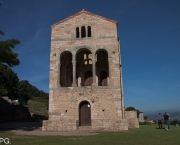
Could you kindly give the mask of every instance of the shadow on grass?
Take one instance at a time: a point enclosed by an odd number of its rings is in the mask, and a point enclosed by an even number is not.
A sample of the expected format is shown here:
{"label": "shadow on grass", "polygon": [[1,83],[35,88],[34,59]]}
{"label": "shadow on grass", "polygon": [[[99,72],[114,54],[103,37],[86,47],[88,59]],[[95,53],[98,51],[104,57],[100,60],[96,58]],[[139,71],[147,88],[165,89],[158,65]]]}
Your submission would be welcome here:
{"label": "shadow on grass", "polygon": [[30,131],[36,130],[41,128],[41,123],[39,122],[2,122],[4,123],[0,123],[0,133],[3,133],[3,131],[17,130]]}
{"label": "shadow on grass", "polygon": [[10,129],[0,129],[0,134],[3,133],[8,132],[6,131],[10,131]]}
{"label": "shadow on grass", "polygon": [[160,128],[156,127],[155,129],[161,130],[166,128]]}

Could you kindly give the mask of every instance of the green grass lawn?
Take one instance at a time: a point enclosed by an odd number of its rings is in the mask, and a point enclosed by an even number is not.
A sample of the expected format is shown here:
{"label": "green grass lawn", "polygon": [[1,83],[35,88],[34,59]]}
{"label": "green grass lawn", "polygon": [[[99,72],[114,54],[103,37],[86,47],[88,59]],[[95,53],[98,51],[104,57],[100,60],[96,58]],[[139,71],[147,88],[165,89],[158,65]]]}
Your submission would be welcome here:
{"label": "green grass lawn", "polygon": [[[157,125],[141,125],[139,129],[131,129],[130,128],[128,132],[102,132],[97,135],[91,136],[28,136],[16,135],[8,131],[0,131],[0,138],[9,138],[12,145],[180,145],[180,127],[177,127],[171,126],[171,129],[167,131],[168,130],[162,129],[156,129]],[[3,145],[3,143],[0,143],[0,145]]]}

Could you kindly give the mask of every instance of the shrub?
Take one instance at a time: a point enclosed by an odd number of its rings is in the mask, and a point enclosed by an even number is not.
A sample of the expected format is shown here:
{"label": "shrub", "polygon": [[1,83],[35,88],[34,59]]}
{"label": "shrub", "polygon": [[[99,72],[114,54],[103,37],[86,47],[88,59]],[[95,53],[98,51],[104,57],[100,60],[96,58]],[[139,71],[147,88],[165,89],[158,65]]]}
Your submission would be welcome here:
{"label": "shrub", "polygon": [[172,125],[174,125],[179,124],[180,126],[180,122],[178,120],[174,120],[169,123]]}
{"label": "shrub", "polygon": [[156,124],[158,122],[155,120],[153,120],[154,124]]}

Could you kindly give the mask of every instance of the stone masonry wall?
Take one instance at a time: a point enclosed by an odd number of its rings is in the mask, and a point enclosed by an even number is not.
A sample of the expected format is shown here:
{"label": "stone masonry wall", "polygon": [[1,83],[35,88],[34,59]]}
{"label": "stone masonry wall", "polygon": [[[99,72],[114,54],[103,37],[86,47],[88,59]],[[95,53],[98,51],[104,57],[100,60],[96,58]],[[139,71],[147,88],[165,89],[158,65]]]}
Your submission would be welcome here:
{"label": "stone masonry wall", "polygon": [[[91,111],[91,124],[92,130],[104,130],[115,131],[128,130],[128,120],[123,118],[124,114],[124,103],[122,93],[121,79],[121,75],[119,43],[117,32],[117,22],[85,11],[80,11],[79,13],[72,16],[53,25],[52,26],[51,44],[50,61],[50,79],[49,90],[50,88],[49,97],[49,120],[43,122],[42,131],[51,131],[55,130],[60,131],[74,131],[78,128],[79,124],[79,104],[83,101],[87,101],[90,103]],[[98,50],[105,50],[107,53],[106,63],[107,67],[104,67],[103,70],[109,71],[109,80],[108,86],[96,86],[95,83],[91,86],[83,87],[79,85],[79,87],[61,87],[59,83],[60,65],[62,64],[61,59],[61,54],[66,51],[70,52],[72,55],[72,62],[74,67],[77,62],[77,54],[84,48],[89,51],[94,57]],[[88,27],[89,25],[91,28],[91,37],[76,38],[76,29],[78,26],[80,30],[82,26]],[[97,63],[96,62],[95,57],[92,58],[93,62]],[[97,73],[97,69],[95,73]],[[96,79],[96,83],[98,82]]]}
{"label": "stone masonry wall", "polygon": [[52,27],[52,39],[60,39],[71,38],[71,39],[75,38],[76,34],[75,32],[76,27],[87,26],[91,26],[92,30],[92,37],[106,36],[109,37],[116,37],[117,39],[117,27],[116,23],[109,21],[100,17],[95,16],[87,14],[82,12],[81,14],[71,18],[61,23],[54,24]]}
{"label": "stone masonry wall", "polygon": [[[91,106],[91,117],[92,123],[91,125],[93,130],[117,130],[117,126],[120,130],[127,130],[128,128],[127,121],[122,121],[121,96],[120,89],[119,89],[115,87],[108,88],[110,87],[84,87],[80,88],[64,88],[58,89],[51,91],[50,92],[53,97],[50,98],[49,103],[50,108],[49,113],[49,121],[45,121],[43,127],[44,125],[44,130],[53,130],[53,128],[58,128],[55,130],[69,131],[76,130],[79,125],[79,105],[82,101],[86,101],[85,100],[89,102]],[[69,125],[66,125],[68,121]],[[55,125],[57,127],[52,127]]]}
{"label": "stone masonry wall", "polygon": [[[113,86],[120,86],[120,82],[119,55],[119,43],[117,35],[117,27],[116,23],[105,20],[99,17],[97,17],[83,13],[82,14],[71,18],[64,22],[52,26],[51,46],[50,63],[50,88],[58,87],[57,82],[57,80],[59,72],[60,54],[64,51],[70,51],[73,55],[73,53],[77,53],[78,49],[85,48],[89,49],[92,53],[94,53],[99,49],[104,49],[108,51],[108,58],[111,58],[111,71]],[[75,37],[76,27],[80,27],[83,26],[91,26],[92,37],[77,38]]]}
{"label": "stone masonry wall", "polygon": [[131,128],[139,128],[139,121],[137,117],[137,111],[125,111],[125,119],[127,119],[129,127],[128,125],[128,127]]}
{"label": "stone masonry wall", "polygon": [[89,102],[91,106],[91,111],[92,119],[109,119],[107,118],[116,119],[122,119],[121,100],[121,96],[120,89],[110,89],[107,87],[93,87],[89,86],[89,87],[76,88],[70,87],[72,88],[68,88],[56,89],[50,92],[51,96],[52,96],[49,101],[49,118],[50,120],[69,119],[79,120],[78,111],[79,103],[85,100]]}

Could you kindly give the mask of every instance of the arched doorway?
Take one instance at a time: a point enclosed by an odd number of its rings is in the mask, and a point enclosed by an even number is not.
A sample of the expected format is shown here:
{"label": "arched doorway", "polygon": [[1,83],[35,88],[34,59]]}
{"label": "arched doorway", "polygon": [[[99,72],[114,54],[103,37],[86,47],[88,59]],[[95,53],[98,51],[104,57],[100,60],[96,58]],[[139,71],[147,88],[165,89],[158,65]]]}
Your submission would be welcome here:
{"label": "arched doorway", "polygon": [[82,126],[91,126],[91,106],[89,102],[87,101],[82,101],[79,105],[79,125]]}

